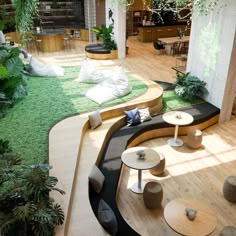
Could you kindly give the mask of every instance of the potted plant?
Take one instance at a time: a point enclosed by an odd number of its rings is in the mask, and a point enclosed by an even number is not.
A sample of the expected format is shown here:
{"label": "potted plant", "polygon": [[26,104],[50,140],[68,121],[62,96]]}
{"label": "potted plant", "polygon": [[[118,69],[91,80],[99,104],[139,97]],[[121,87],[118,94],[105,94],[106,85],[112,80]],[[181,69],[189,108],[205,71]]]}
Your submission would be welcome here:
{"label": "potted plant", "polygon": [[207,89],[205,88],[206,84],[205,82],[200,80],[198,77],[194,76],[193,76],[189,73],[184,74],[186,75],[181,75],[181,74],[177,72],[177,79],[175,83],[175,93],[179,96],[185,98],[183,99],[191,100],[194,98],[198,97],[202,97],[208,93]]}
{"label": "potted plant", "polygon": [[60,205],[54,202],[55,201],[48,196],[51,191],[56,191],[62,194],[65,192],[55,187],[58,181],[56,177],[50,176],[49,177],[48,172],[51,167],[47,164],[27,165],[21,164],[21,159],[19,155],[13,153],[8,140],[0,140],[0,190],[0,235],[5,236],[21,235],[22,236],[50,236],[54,235],[54,226],[63,224],[64,218],[64,214]]}
{"label": "potted plant", "polygon": [[113,50],[117,50],[117,45],[113,38],[113,27],[111,25],[107,27],[108,26],[102,25],[101,28],[97,27],[93,27],[92,31],[96,34],[97,38],[101,37],[102,40],[102,44],[105,49]]}

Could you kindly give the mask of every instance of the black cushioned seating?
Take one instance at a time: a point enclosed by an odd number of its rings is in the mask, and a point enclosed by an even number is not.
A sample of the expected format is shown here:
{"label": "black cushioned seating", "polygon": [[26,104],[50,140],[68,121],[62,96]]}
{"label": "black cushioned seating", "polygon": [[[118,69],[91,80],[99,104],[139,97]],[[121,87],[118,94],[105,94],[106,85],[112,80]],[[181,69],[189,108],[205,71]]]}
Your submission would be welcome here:
{"label": "black cushioned seating", "polygon": [[106,49],[101,45],[103,44],[89,44],[91,45],[86,45],[85,47],[85,51],[89,53],[100,54],[109,54],[112,52],[108,49]]}
{"label": "black cushioned seating", "polygon": [[[173,126],[165,122],[162,118],[162,114],[159,114],[149,121],[139,124],[141,125],[133,126],[129,127],[125,126],[119,129],[112,134],[107,144],[101,160],[99,164],[99,167],[105,177],[105,181],[101,193],[99,194],[95,193],[90,187],[90,201],[94,212],[97,217],[97,210],[99,201],[101,198],[105,200],[113,210],[116,216],[118,225],[118,230],[117,235],[127,235],[131,236],[139,234],[128,225],[120,213],[116,203],[116,193],[118,185],[122,164],[121,155],[126,148],[128,144],[138,136],[143,133],[150,130],[155,129],[161,128],[172,127]],[[191,125],[199,124],[219,114],[221,112],[218,108],[207,102],[202,103],[194,105],[190,107],[179,110],[185,111],[189,113],[194,116],[194,121]]]}

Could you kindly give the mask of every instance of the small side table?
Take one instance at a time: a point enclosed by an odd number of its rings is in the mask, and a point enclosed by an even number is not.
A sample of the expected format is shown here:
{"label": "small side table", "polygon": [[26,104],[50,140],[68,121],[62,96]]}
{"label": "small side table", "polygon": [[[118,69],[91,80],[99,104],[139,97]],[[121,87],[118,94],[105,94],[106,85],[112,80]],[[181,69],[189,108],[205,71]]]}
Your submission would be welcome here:
{"label": "small side table", "polygon": [[[174,230],[179,233],[183,235],[202,236],[208,235],[213,232],[216,226],[216,218],[212,210],[205,204],[198,200],[194,199],[188,199],[181,198],[170,201],[166,206],[164,210],[164,217],[168,225]],[[195,219],[191,221],[186,217],[185,212],[185,208],[193,208],[197,209],[197,214]]]}
{"label": "small side table", "polygon": [[[151,149],[144,147],[133,147],[128,149],[123,152],[121,158],[123,163],[127,166],[133,169],[137,169],[138,171],[138,182],[134,183],[131,189],[134,193],[143,193],[143,192],[146,182],[142,180],[142,170],[145,170],[150,169],[156,166],[160,161],[160,157],[158,153],[152,149]],[[136,153],[136,152],[144,149],[145,155],[144,159],[139,159]]]}
{"label": "small side table", "polygon": [[176,147],[184,145],[182,140],[177,138],[178,136],[178,129],[180,125],[187,125],[192,123],[193,121],[193,116],[185,112],[179,111],[171,111],[166,113],[162,115],[162,117],[164,121],[170,124],[175,125],[175,129],[174,138],[172,138],[168,140],[168,144],[171,146],[176,146]]}

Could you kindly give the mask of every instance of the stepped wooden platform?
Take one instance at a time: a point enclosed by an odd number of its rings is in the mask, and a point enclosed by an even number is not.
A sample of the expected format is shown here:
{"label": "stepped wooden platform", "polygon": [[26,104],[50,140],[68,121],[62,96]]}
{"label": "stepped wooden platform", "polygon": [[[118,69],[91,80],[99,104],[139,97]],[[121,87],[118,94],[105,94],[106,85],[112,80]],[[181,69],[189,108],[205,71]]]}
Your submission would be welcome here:
{"label": "stepped wooden platform", "polygon": [[[162,108],[162,96],[163,90],[159,85],[151,81],[145,81],[149,88],[145,94],[129,102],[101,110],[101,114],[103,121],[103,125],[94,130],[89,129],[88,113],[70,117],[63,120],[56,124],[51,130],[49,134],[49,162],[53,167],[50,174],[59,178],[59,187],[66,192],[66,196],[52,195],[63,207],[65,214],[65,222],[62,226],[57,228],[56,235],[88,235],[96,233],[96,235],[108,235],[99,223],[91,207],[89,199],[89,192],[88,175],[93,165],[99,163],[101,159],[107,143],[113,133],[125,125],[125,121],[124,110],[128,110],[137,107],[150,107],[151,113],[154,114]],[[174,128],[168,125],[161,129],[153,124],[141,132],[136,132],[134,136],[129,140],[128,147],[134,146],[145,140],[156,137],[173,135]],[[192,125],[196,128],[204,129],[218,121],[218,114],[207,120]],[[186,134],[188,129],[184,127],[179,130],[181,134]]]}
{"label": "stepped wooden platform", "polygon": [[94,130],[89,129],[88,115],[89,113],[73,116],[65,119],[53,126],[49,133],[49,164],[54,166],[49,175],[57,176],[59,180],[58,186],[66,192],[65,196],[56,195],[52,195],[61,206],[62,204],[65,215],[65,222],[63,226],[57,228],[56,235],[89,235],[95,232],[97,236],[106,234],[98,222],[94,214],[90,205],[88,193],[88,175],[94,163],[99,160],[99,156],[113,130],[120,126],[123,126],[125,121],[124,116],[124,110],[132,109],[137,106],[142,107],[149,107],[152,114],[158,112],[162,107],[162,97],[163,91],[161,87],[155,82],[143,80],[149,88],[147,92],[141,96],[131,101],[109,108],[104,109],[100,111],[103,121],[103,125]]}

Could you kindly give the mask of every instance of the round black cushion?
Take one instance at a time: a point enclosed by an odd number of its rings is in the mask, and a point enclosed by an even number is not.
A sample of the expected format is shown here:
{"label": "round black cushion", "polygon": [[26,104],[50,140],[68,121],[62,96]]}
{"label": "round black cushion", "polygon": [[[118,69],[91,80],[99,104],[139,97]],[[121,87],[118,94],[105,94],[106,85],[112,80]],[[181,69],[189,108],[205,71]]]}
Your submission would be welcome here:
{"label": "round black cushion", "polygon": [[98,54],[110,54],[110,50],[109,49],[105,49],[102,45],[103,44],[91,44],[86,46],[85,47],[85,51],[89,53]]}

